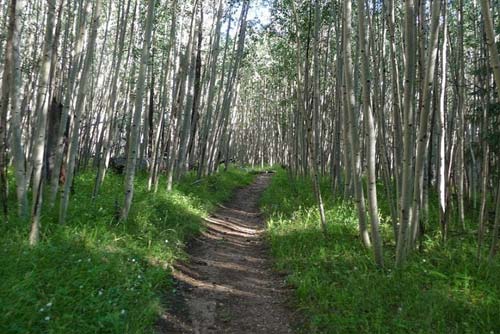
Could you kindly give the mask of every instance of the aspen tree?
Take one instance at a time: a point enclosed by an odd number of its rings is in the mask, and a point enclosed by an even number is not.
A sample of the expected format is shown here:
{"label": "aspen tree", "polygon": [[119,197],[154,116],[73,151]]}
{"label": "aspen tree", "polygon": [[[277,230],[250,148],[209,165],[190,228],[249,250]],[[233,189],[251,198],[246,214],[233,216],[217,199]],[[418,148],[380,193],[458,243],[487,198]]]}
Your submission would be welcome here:
{"label": "aspen tree", "polygon": [[[481,0],[481,7],[484,23],[484,27],[487,45],[489,53],[489,61],[492,69],[497,90],[497,95],[500,100],[500,56],[496,48],[495,37],[493,26],[493,21],[488,0]],[[498,245],[498,239],[500,227],[500,183],[497,188],[497,195],[495,213],[495,219],[492,237],[492,242],[489,255],[490,262],[496,254]]]}
{"label": "aspen tree", "polygon": [[6,43],[6,47],[4,69],[2,85],[2,91],[0,129],[0,159],[3,163],[0,163],[2,181],[2,192],[5,197],[3,197],[4,214],[6,215],[7,211],[7,181],[5,173],[7,165],[6,155],[7,139],[7,109],[8,103],[10,100],[11,120],[10,128],[12,133],[11,148],[15,172],[17,203],[17,215],[23,219],[27,218],[28,203],[27,196],[25,168],[25,160],[22,142],[21,123],[22,120],[20,108],[21,96],[21,81],[20,58],[21,36],[21,21],[25,5],[25,0],[11,0],[9,6],[9,18],[8,35]]}
{"label": "aspen tree", "polygon": [[428,132],[428,128],[430,109],[431,93],[434,83],[435,67],[438,48],[440,10],[440,1],[433,1],[431,13],[431,27],[428,51],[428,56],[426,57],[422,100],[420,114],[420,122],[416,152],[415,175],[413,193],[413,213],[411,223],[411,246],[413,246],[417,237],[420,215],[420,210],[422,203],[423,180],[425,152],[427,144]]}
{"label": "aspen tree", "polygon": [[223,8],[223,0],[219,0],[219,3],[217,12],[216,25],[214,33],[214,40],[211,52],[211,59],[208,92],[206,104],[207,108],[201,131],[201,140],[200,138],[201,149],[198,170],[197,174],[199,179],[203,174],[206,163],[208,146],[209,131],[212,125],[213,105],[216,91],[215,89],[217,74],[217,64],[220,51],[219,44],[220,46],[220,39],[222,23]]}
{"label": "aspen tree", "polygon": [[[320,216],[320,222],[324,233],[326,236],[327,229],[325,213],[321,191],[318,170],[318,153],[320,141],[320,132],[319,128],[320,118],[319,112],[320,106],[320,91],[319,83],[320,79],[319,74],[319,40],[320,20],[321,18],[319,0],[315,0],[314,18],[315,22],[314,29],[314,60],[313,107],[311,120],[314,126],[314,131],[309,131],[310,145],[312,151],[311,156],[311,161],[313,176],[313,186]],[[311,137],[314,137],[314,142],[312,142]]]}
{"label": "aspen tree", "polygon": [[192,125],[192,115],[194,102],[195,88],[196,58],[195,48],[194,45],[197,44],[197,39],[199,36],[197,32],[199,25],[200,15],[196,15],[199,11],[201,0],[196,0],[193,6],[193,14],[191,24],[189,40],[188,46],[184,58],[183,71],[185,74],[187,86],[186,85],[184,110],[182,120],[183,118],[180,134],[179,151],[178,160],[176,164],[177,172],[177,176],[183,174],[186,169],[186,165],[191,125]]}
{"label": "aspen tree", "polygon": [[203,3],[200,1],[200,17],[198,21],[197,41],[196,56],[193,50],[194,75],[193,96],[191,118],[191,122],[189,132],[186,155],[187,155],[186,162],[189,167],[194,167],[195,156],[195,143],[198,130],[198,126],[200,115],[200,109],[202,90],[202,54],[203,32],[203,24],[204,20],[203,7]]}
{"label": "aspen tree", "polygon": [[[193,5],[193,9],[191,16],[188,34],[188,39],[185,52],[179,56],[179,63],[172,95],[172,119],[176,119],[172,124],[171,138],[168,170],[167,171],[167,191],[173,190],[172,189],[174,178],[178,176],[178,171],[179,161],[181,154],[181,141],[182,131],[185,122],[189,120],[184,119],[181,112],[188,87],[190,57],[193,40],[194,26],[196,14],[196,4],[198,0]],[[182,36],[182,31],[180,35]]]}
{"label": "aspen tree", "polygon": [[2,209],[5,222],[8,222],[8,191],[7,168],[7,122],[8,114],[9,96],[10,92],[9,89],[12,84],[12,64],[13,60],[12,58],[13,54],[12,49],[13,48],[12,33],[13,27],[15,23],[15,2],[9,5],[10,12],[9,29],[9,35],[6,42],[6,54],[3,72],[0,101],[0,199],[2,202]]}
{"label": "aspen tree", "polygon": [[[103,132],[107,132],[104,136],[104,140],[102,144],[102,154],[98,159],[99,163],[93,192],[94,199],[98,194],[103,181],[104,181],[106,170],[108,164],[113,132],[113,117],[117,104],[118,79],[123,57],[124,45],[125,38],[129,16],[129,12],[131,4],[131,0],[127,0],[127,7],[121,20],[116,57],[113,58],[112,68],[111,91],[107,109],[108,116],[104,126]],[[123,2],[119,1],[119,6],[122,6]]]}
{"label": "aspen tree", "polygon": [[71,188],[75,171],[76,157],[78,150],[80,127],[82,112],[85,102],[88,84],[90,80],[89,76],[91,71],[96,45],[97,34],[100,22],[102,0],[96,0],[92,13],[92,18],[90,35],[87,41],[85,59],[83,63],[82,72],[78,89],[72,123],[71,137],[69,141],[68,152],[67,177],[61,197],[61,201],[59,215],[59,224],[65,224],[68,207]]}
{"label": "aspen tree", "polygon": [[15,21],[12,32],[12,45],[13,59],[12,68],[13,72],[12,77],[12,82],[10,94],[11,112],[11,127],[12,137],[11,144],[13,156],[13,162],[15,170],[16,190],[18,205],[18,215],[24,219],[28,217],[28,205],[25,168],[25,158],[23,154],[22,135],[22,130],[21,102],[21,62],[20,58],[21,44],[21,25],[22,15],[25,5],[25,0],[16,0],[15,11]]}
{"label": "aspen tree", "polygon": [[[161,114],[160,121],[154,142],[153,155],[153,161],[151,165],[148,182],[148,190],[150,190],[154,183],[155,192],[157,191],[159,167],[163,160],[163,152],[165,151],[165,147],[162,142],[163,137],[168,136],[171,123],[170,117],[168,116],[166,108],[168,91],[167,84],[171,70],[172,59],[174,56],[172,51],[175,47],[177,30],[177,0],[172,1],[172,16],[170,24],[170,32],[168,46],[164,54],[165,71],[162,72],[163,76],[162,85],[163,93],[161,105]],[[164,130],[166,126],[168,130]],[[170,122],[167,122],[167,117]],[[164,123],[167,123],[165,127]]]}
{"label": "aspen tree", "polygon": [[[78,39],[74,43],[74,51],[71,57],[69,73],[67,79],[68,83],[66,89],[63,100],[63,107],[57,135],[57,142],[54,163],[54,171],[50,182],[51,186],[50,205],[54,206],[56,200],[59,187],[59,180],[61,165],[65,159],[64,155],[64,148],[66,145],[65,134],[66,130],[73,98],[73,91],[76,84],[78,73],[81,67],[81,62],[80,60],[84,45],[85,31],[85,10],[83,10],[83,3],[81,3],[80,7],[77,7],[80,11],[75,23],[74,31]],[[68,13],[70,13],[72,8],[68,2]],[[69,29],[67,25],[65,29]]]}
{"label": "aspen tree", "polygon": [[446,125],[445,121],[446,105],[447,69],[447,40],[448,36],[447,19],[447,3],[444,1],[442,8],[442,39],[441,62],[441,77],[439,99],[439,107],[437,108],[438,114],[437,118],[438,122],[438,186],[439,216],[441,228],[441,236],[443,241],[446,241],[448,224],[447,225],[446,211],[447,209],[446,204],[446,180],[446,156],[445,152],[446,148]]}
{"label": "aspen tree", "polygon": [[366,124],[366,131],[368,140],[367,149],[368,181],[368,199],[371,224],[371,236],[373,243],[374,254],[376,263],[380,267],[384,266],[382,243],[379,228],[380,223],[379,219],[377,194],[376,189],[376,144],[375,121],[372,111],[371,100],[371,83],[369,71],[368,56],[368,51],[366,39],[365,14],[366,16],[365,0],[358,0],[358,34],[360,51],[361,63],[362,99],[361,103]]}
{"label": "aspen tree", "polygon": [[356,129],[357,119],[355,116],[355,99],[352,81],[353,66],[351,40],[352,5],[351,1],[344,1],[344,41],[345,45],[344,50],[344,72],[345,88],[346,92],[345,108],[348,119],[349,143],[351,166],[353,170],[353,181],[355,193],[355,198],[358,211],[359,229],[361,239],[365,247],[371,247],[371,242],[368,230],[366,224],[366,210],[365,201],[361,177],[361,154],[359,146],[359,142]]}
{"label": "aspen tree", "polygon": [[215,161],[220,153],[224,151],[230,139],[230,135],[228,132],[228,126],[230,118],[230,108],[235,97],[234,91],[237,84],[238,71],[242,60],[245,43],[246,32],[247,28],[247,18],[249,7],[250,7],[249,0],[244,0],[241,11],[239,25],[238,38],[235,42],[235,46],[236,50],[234,62],[231,65],[222,100],[221,109],[221,115],[219,125],[220,131],[216,134],[214,144],[214,150],[212,153],[212,168],[216,168],[218,161],[216,163]]}
{"label": "aspen tree", "polygon": [[465,98],[465,70],[464,47],[464,25],[463,0],[458,0],[458,39],[457,43],[458,51],[457,57],[458,67],[458,88],[457,111],[458,115],[457,122],[457,148],[456,175],[456,182],[459,217],[459,222],[461,225],[463,230],[465,230],[464,193],[464,175],[465,163],[464,159],[465,141],[465,117],[464,117],[466,105]]}
{"label": "aspen tree", "polygon": [[154,18],[155,0],[148,0],[147,12],[147,16],[145,25],[141,59],[135,96],[135,101],[133,119],[129,137],[126,172],[124,184],[125,190],[125,199],[120,218],[124,221],[128,219],[129,212],[132,202],[134,187],[134,182],[137,159],[137,152],[143,101],[146,70],[148,64],[150,52],[151,40]]}
{"label": "aspen tree", "polygon": [[416,69],[416,47],[415,2],[412,0],[405,1],[404,21],[405,21],[404,27],[405,45],[404,49],[405,55],[404,93],[403,102],[404,102],[403,111],[404,115],[403,120],[404,125],[403,134],[403,144],[402,175],[399,226],[398,237],[396,251],[396,266],[402,266],[405,261],[409,244],[410,232],[409,225],[411,220],[412,210],[411,202],[413,191],[413,179],[412,175],[413,165],[412,159],[413,155],[414,119],[414,85]]}
{"label": "aspen tree", "polygon": [[497,89],[498,96],[500,96],[500,56],[496,48],[495,39],[493,20],[489,3],[489,0],[480,0],[481,7],[484,23],[484,27],[486,40],[486,44],[488,48],[489,54],[489,60],[490,64],[493,74]]}
{"label": "aspen tree", "polygon": [[43,167],[45,148],[47,117],[48,111],[50,107],[50,76],[53,53],[52,45],[53,41],[56,5],[56,0],[47,0],[47,14],[46,29],[44,41],[43,54],[41,62],[39,89],[37,93],[36,105],[37,117],[35,131],[33,135],[33,153],[32,157],[33,161],[32,202],[31,223],[31,227],[29,239],[30,245],[35,245],[39,242],[40,228],[40,220],[43,192]]}

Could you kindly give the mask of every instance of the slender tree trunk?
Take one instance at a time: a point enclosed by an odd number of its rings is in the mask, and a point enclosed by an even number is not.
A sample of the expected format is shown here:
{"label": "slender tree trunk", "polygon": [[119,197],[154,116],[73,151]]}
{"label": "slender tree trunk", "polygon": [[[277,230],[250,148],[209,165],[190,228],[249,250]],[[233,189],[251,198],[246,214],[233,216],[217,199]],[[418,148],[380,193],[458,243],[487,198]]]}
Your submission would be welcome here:
{"label": "slender tree trunk", "polygon": [[26,182],[24,150],[22,144],[22,130],[21,121],[22,119],[20,106],[21,98],[21,63],[20,59],[21,39],[21,22],[25,4],[25,0],[16,0],[15,15],[15,22],[12,33],[13,71],[12,77],[13,81],[11,87],[10,97],[11,109],[12,152],[13,156],[13,162],[15,170],[16,190],[18,205],[18,215],[23,219],[28,218],[28,204]]}
{"label": "slender tree trunk", "polygon": [[417,236],[421,208],[423,204],[423,193],[425,164],[426,150],[428,143],[428,138],[429,134],[428,127],[430,110],[431,94],[434,83],[435,67],[438,48],[440,10],[440,1],[434,1],[432,5],[431,22],[431,28],[428,52],[428,56],[426,57],[422,100],[420,114],[420,122],[417,145],[415,169],[415,175],[413,193],[413,213],[411,223],[411,232],[410,247],[414,246]]}
{"label": "slender tree trunk", "polygon": [[42,202],[43,176],[43,167],[45,148],[47,117],[50,106],[50,76],[53,53],[52,45],[53,41],[53,31],[55,20],[56,0],[47,0],[47,19],[43,55],[41,65],[41,70],[39,87],[36,104],[37,116],[36,128],[34,133],[33,160],[33,180],[32,184],[33,188],[31,223],[31,229],[29,239],[31,246],[35,245],[39,242],[40,228],[40,219]]}
{"label": "slender tree trunk", "polygon": [[[401,169],[401,164],[403,156],[402,141],[403,136],[402,133],[401,108],[401,92],[400,77],[398,63],[398,58],[396,48],[396,42],[395,13],[394,2],[393,0],[389,0],[388,16],[388,22],[387,24],[389,33],[391,68],[391,73],[392,85],[391,89],[393,105],[393,124],[392,131],[393,129],[394,165],[394,171],[396,198],[400,199]],[[396,206],[399,210],[399,200],[396,200]]]}
{"label": "slender tree trunk", "polygon": [[[488,140],[488,131],[489,123],[487,98],[489,99],[488,89],[486,89],[486,85],[491,75],[479,75],[479,87],[483,92],[480,99],[480,104],[482,111],[482,122],[480,134],[480,141],[482,149],[483,158],[481,172],[481,201],[479,211],[478,236],[478,241],[477,258],[480,259],[482,254],[482,248],[484,241],[486,213],[486,208],[488,197],[489,176],[490,174],[489,170],[490,164],[490,152]],[[483,46],[482,51],[483,56],[486,53]],[[483,59],[482,65],[484,66],[485,63]]]}
{"label": "slender tree trunk", "polygon": [[[15,172],[17,203],[18,208],[17,212],[21,219],[26,219],[28,215],[28,201],[27,196],[24,152],[22,142],[21,109],[20,111],[21,83],[20,54],[21,34],[21,22],[25,4],[25,0],[11,0],[9,8],[9,27],[6,47],[4,73],[4,78],[2,84],[2,99],[1,106],[2,120],[0,120],[0,140],[5,146],[0,149],[1,159],[5,159],[6,148],[7,105],[8,101],[4,98],[7,94],[7,89],[10,97],[11,115],[11,124],[10,128],[12,133],[11,147]],[[4,211],[7,206],[7,181],[6,178],[2,180],[5,186],[4,195]],[[5,172],[7,159],[0,166],[3,172]],[[11,76],[11,80],[6,80],[6,76]],[[1,177],[7,177],[3,173]],[[3,130],[6,134],[1,134]]]}
{"label": "slender tree trunk", "polygon": [[486,38],[486,43],[488,48],[490,65],[492,69],[496,85],[497,91],[498,96],[500,96],[500,56],[497,50],[495,42],[495,37],[493,21],[488,0],[481,0],[481,7],[483,16],[484,26]]}
{"label": "slender tree trunk", "polygon": [[[54,166],[54,173],[53,173],[50,181],[51,185],[51,192],[49,202],[50,206],[53,207],[56,200],[59,187],[60,177],[60,172],[63,167],[64,154],[65,148],[69,134],[66,134],[69,115],[73,91],[75,84],[77,75],[81,64],[79,59],[83,50],[85,30],[84,19],[84,11],[80,9],[80,14],[76,20],[75,32],[78,38],[75,43],[75,50],[71,57],[70,67],[67,81],[68,81],[65,95],[62,102],[63,106],[57,136],[57,144],[55,149]],[[72,11],[69,1],[67,10],[68,14]],[[66,29],[69,29],[69,20],[66,25]]]}
{"label": "slender tree trunk", "polygon": [[[198,125],[200,114],[200,107],[202,91],[202,53],[203,31],[203,9],[201,4],[200,7],[200,18],[198,24],[198,30],[197,47],[195,60],[194,65],[194,78],[193,97],[189,137],[186,154],[187,153],[188,158],[187,162],[189,163],[190,161],[194,163],[194,156],[196,136],[198,129]],[[190,167],[195,167],[191,166],[187,165]]]}
{"label": "slender tree trunk", "polygon": [[[210,129],[212,124],[213,106],[216,90],[215,92],[215,87],[217,75],[217,64],[220,51],[219,49],[220,41],[220,34],[222,25],[223,5],[224,1],[219,0],[219,5],[217,13],[217,17],[216,26],[214,34],[215,38],[213,44],[211,52],[210,78],[208,90],[208,95],[206,103],[207,109],[203,124],[202,132],[200,141],[201,149],[198,171],[198,178],[201,177],[207,163],[208,142]],[[231,26],[229,22],[227,26]]]}
{"label": "slender tree trunk", "polygon": [[436,109],[438,113],[437,119],[438,123],[438,192],[439,212],[442,240],[446,242],[448,227],[447,221],[446,204],[447,193],[446,184],[447,180],[446,173],[446,125],[445,121],[446,107],[447,67],[447,3],[443,2],[442,27],[443,25],[442,35],[441,68],[441,77],[439,103],[439,107]]}
{"label": "slender tree trunk", "polygon": [[413,192],[413,180],[412,175],[413,165],[412,160],[413,156],[414,118],[413,108],[414,108],[415,77],[416,67],[416,44],[415,5],[414,0],[407,0],[405,3],[405,23],[404,27],[405,43],[405,74],[404,97],[404,117],[402,175],[400,215],[400,224],[396,252],[396,264],[399,268],[405,261],[408,249],[410,237],[409,223],[412,215],[411,196]]}
{"label": "slender tree trunk", "polygon": [[458,57],[457,61],[458,65],[458,108],[457,133],[458,141],[457,146],[456,181],[457,195],[459,214],[459,221],[464,231],[465,229],[464,195],[464,178],[465,162],[464,158],[465,134],[465,117],[464,117],[466,105],[465,98],[465,72],[464,45],[464,23],[463,0],[459,0],[458,3],[458,51]]}
{"label": "slender tree trunk", "polygon": [[[493,21],[488,0],[481,0],[481,6],[483,17],[486,39],[486,43],[488,48],[490,65],[493,71],[494,78],[496,85],[498,95],[500,98],[500,56],[496,47]],[[490,262],[496,254],[497,250],[499,230],[500,230],[500,183],[497,189],[497,191],[495,218],[493,233],[493,238],[489,256]]]}
{"label": "slender tree trunk", "polygon": [[[103,131],[107,132],[104,136],[104,140],[102,144],[102,155],[98,157],[99,163],[93,193],[93,198],[95,199],[99,192],[101,186],[104,180],[107,166],[109,151],[110,153],[113,130],[113,119],[114,111],[117,106],[117,101],[118,79],[123,56],[125,36],[126,33],[131,0],[127,0],[127,8],[121,21],[121,28],[118,43],[116,61],[112,69],[113,73],[111,84],[111,92],[107,110],[108,116],[105,123]],[[134,10],[134,17],[135,15],[135,9]]]}
{"label": "slender tree trunk", "polygon": [[[237,85],[238,73],[243,56],[247,26],[247,17],[250,5],[249,0],[244,0],[240,16],[240,20],[238,38],[235,45],[236,49],[235,59],[230,69],[223,96],[220,123],[220,130],[215,142],[214,149],[215,151],[213,155],[214,159],[211,161],[217,160],[217,156],[224,152],[230,139],[228,128],[229,122],[231,118],[231,114],[230,112],[231,106],[237,95],[233,94]],[[215,161],[215,168],[217,168],[218,161]]]}
{"label": "slender tree trunk", "polygon": [[[320,7],[319,0],[315,0],[315,14],[314,45],[314,61],[313,106],[313,114],[311,120],[314,126],[314,133],[309,129],[309,139],[311,150],[311,162],[313,174],[313,186],[319,211],[320,215],[320,221],[324,234],[327,235],[327,229],[325,213],[320,184],[320,179],[318,173],[318,152],[320,144],[320,131],[319,127],[320,119],[319,111],[320,107],[320,96],[319,53],[319,41],[320,19]],[[314,142],[312,142],[312,137],[314,137]]]}
{"label": "slender tree trunk", "polygon": [[345,1],[344,4],[344,58],[346,99],[345,103],[346,113],[348,117],[348,125],[351,162],[351,166],[353,170],[353,179],[356,203],[358,210],[359,228],[362,241],[365,247],[371,247],[371,243],[369,233],[366,224],[366,210],[364,194],[361,175],[361,155],[356,127],[357,123],[357,118],[355,115],[355,97],[352,83],[353,73],[353,66],[351,41],[352,9],[352,5],[351,1]]}
{"label": "slender tree trunk", "polygon": [[177,177],[184,173],[187,168],[186,164],[187,159],[189,139],[191,131],[191,125],[195,91],[196,58],[195,48],[194,45],[196,44],[198,36],[198,31],[200,18],[196,14],[199,10],[201,0],[197,0],[194,4],[193,11],[193,15],[191,25],[189,41],[185,56],[184,70],[187,76],[186,102],[184,106],[184,112],[181,130],[180,134],[179,151],[177,166]]}
{"label": "slender tree trunk", "polygon": [[89,76],[90,74],[94,56],[98,29],[100,21],[100,17],[102,0],[95,0],[92,16],[91,32],[87,42],[87,53],[86,53],[79,84],[72,124],[71,138],[68,149],[68,154],[67,175],[66,180],[61,198],[59,217],[59,223],[64,225],[66,218],[75,169],[76,157],[78,150],[80,127],[82,112],[85,102],[88,84],[90,80]]}
{"label": "slender tree trunk", "polygon": [[16,1],[14,0],[9,4],[9,12],[8,35],[6,43],[5,62],[4,61],[3,76],[1,85],[0,108],[0,199],[2,202],[2,211],[4,218],[4,222],[7,223],[9,218],[8,211],[8,190],[7,167],[8,163],[7,150],[8,145],[7,134],[7,123],[10,89],[12,84],[13,50],[13,32],[15,28],[16,14]]}
{"label": "slender tree trunk", "polygon": [[135,97],[135,105],[132,126],[130,131],[128,149],[127,162],[124,185],[125,187],[125,196],[124,205],[121,214],[121,220],[127,221],[133,197],[135,172],[137,159],[137,152],[140,127],[140,122],[142,111],[145,80],[146,70],[148,65],[151,45],[151,40],[154,18],[155,0],[148,0],[148,6],[141,59]]}
{"label": "slender tree trunk", "polygon": [[[173,0],[172,7],[173,12],[170,27],[170,34],[168,47],[165,53],[166,62],[166,70],[163,74],[165,79],[162,82],[164,91],[163,91],[161,111],[162,114],[155,140],[154,160],[152,166],[153,170],[150,170],[150,176],[148,182],[149,191],[154,183],[154,191],[157,192],[158,180],[158,176],[160,165],[163,164],[163,155],[166,149],[165,144],[169,142],[166,139],[164,145],[163,138],[170,136],[170,129],[173,115],[168,116],[166,111],[168,90],[167,83],[169,79],[171,63],[172,58],[176,55],[172,55],[172,49],[175,48],[177,29],[177,0]],[[165,118],[169,117],[169,123]],[[176,97],[172,96],[172,100]],[[164,123],[168,123],[165,127]],[[167,130],[164,130],[166,126]]]}
{"label": "slender tree trunk", "polygon": [[371,234],[375,259],[376,264],[380,267],[384,266],[382,243],[379,228],[380,223],[379,219],[376,181],[376,143],[375,122],[372,110],[371,101],[371,78],[369,73],[368,54],[369,51],[367,47],[366,36],[365,15],[366,17],[365,0],[358,0],[358,41],[361,55],[361,70],[362,92],[362,99],[361,103],[366,122],[367,147],[368,189],[368,194],[369,210],[371,221]]}

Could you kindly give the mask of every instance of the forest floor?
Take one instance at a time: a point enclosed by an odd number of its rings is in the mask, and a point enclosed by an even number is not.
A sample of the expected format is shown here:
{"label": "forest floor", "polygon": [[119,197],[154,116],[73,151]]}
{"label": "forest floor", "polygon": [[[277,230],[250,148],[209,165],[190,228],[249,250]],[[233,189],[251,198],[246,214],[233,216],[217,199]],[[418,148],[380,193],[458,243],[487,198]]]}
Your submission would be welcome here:
{"label": "forest floor", "polygon": [[290,295],[283,277],[274,271],[269,251],[264,239],[265,222],[259,210],[259,199],[271,180],[271,174],[260,174],[250,186],[236,190],[232,199],[206,219],[206,228],[202,234],[188,245],[189,260],[175,264],[174,274],[176,289],[175,293],[168,298],[169,309],[164,312],[158,324],[158,333],[253,333],[291,333],[293,314],[287,305]]}

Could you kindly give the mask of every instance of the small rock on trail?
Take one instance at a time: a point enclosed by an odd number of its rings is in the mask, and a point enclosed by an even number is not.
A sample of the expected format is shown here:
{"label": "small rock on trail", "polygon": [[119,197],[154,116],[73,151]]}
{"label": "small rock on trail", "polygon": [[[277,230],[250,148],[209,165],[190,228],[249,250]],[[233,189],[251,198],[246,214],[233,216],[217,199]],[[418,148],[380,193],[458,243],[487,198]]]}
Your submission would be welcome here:
{"label": "small rock on trail", "polygon": [[159,334],[184,333],[206,334],[227,333],[249,334],[268,333],[278,334],[292,333],[291,320],[291,311],[286,307],[287,297],[287,290],[282,277],[273,271],[269,254],[263,239],[263,233],[265,229],[265,222],[258,209],[258,200],[270,181],[271,176],[267,174],[260,174],[252,185],[236,191],[231,201],[221,207],[206,220],[206,229],[200,237],[194,240],[188,248],[189,261],[175,265],[174,273],[177,289],[174,297],[169,299],[170,309],[165,312],[158,323]]}

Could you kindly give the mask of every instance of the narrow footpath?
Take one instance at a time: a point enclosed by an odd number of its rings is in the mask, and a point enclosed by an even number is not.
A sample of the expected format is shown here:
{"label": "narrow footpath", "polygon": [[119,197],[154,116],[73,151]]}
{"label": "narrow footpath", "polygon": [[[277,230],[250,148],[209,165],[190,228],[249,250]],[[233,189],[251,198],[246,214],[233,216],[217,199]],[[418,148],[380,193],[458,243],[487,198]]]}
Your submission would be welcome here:
{"label": "narrow footpath", "polygon": [[168,301],[171,306],[162,317],[158,324],[159,334],[184,333],[204,334],[209,333],[230,333],[247,334],[270,333],[275,334],[292,333],[291,324],[292,314],[286,305],[289,291],[285,286],[283,277],[273,271],[269,251],[263,239],[265,223],[258,206],[259,198],[270,182],[271,174],[260,174],[252,185],[236,191],[231,201],[220,207],[213,215],[206,219],[206,231],[188,246],[190,259],[175,266],[174,275],[177,290],[173,297]]}

